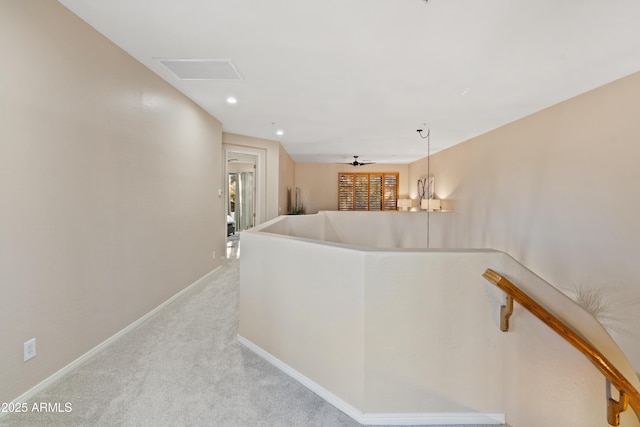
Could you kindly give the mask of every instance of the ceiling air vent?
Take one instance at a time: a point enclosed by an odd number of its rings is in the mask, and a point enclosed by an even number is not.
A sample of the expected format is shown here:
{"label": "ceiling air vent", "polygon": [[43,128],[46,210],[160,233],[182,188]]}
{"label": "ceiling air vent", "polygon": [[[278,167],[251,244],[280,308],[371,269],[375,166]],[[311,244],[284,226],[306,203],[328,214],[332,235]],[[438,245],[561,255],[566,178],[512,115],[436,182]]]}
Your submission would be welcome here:
{"label": "ceiling air vent", "polygon": [[227,81],[242,80],[242,78],[231,61],[227,59],[158,59],[158,61],[166,67],[178,78],[184,80],[223,80]]}

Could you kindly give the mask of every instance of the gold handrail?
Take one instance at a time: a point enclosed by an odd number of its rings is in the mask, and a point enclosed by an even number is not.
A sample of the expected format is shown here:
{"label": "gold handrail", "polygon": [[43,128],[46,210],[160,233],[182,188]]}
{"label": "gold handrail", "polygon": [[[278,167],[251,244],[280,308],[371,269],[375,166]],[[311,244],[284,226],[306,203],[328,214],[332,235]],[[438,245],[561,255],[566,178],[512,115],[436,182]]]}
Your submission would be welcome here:
{"label": "gold handrail", "polygon": [[483,275],[484,278],[497,286],[517,302],[541,320],[564,339],[582,353],[605,377],[619,392],[619,401],[609,399],[608,410],[608,422],[615,426],[619,425],[620,419],[620,413],[625,411],[630,404],[640,420],[640,393],[614,365],[599,351],[590,343],[575,332],[568,326],[544,308],[511,282],[491,269],[487,269]]}

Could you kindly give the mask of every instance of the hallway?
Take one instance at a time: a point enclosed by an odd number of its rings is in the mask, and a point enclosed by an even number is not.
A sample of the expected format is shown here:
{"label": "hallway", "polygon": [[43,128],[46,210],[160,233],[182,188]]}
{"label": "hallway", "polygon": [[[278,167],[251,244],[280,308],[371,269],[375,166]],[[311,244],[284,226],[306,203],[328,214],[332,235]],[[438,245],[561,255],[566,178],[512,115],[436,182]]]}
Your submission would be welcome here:
{"label": "hallway", "polygon": [[[63,411],[66,403],[70,403],[71,412],[38,412],[14,413],[0,419],[1,427],[51,426],[353,426],[357,423],[296,381],[236,342],[238,294],[238,261],[230,258],[207,282],[192,289],[131,332],[127,334],[27,402],[29,409],[36,403],[59,403]],[[239,254],[237,236],[229,246],[230,253]]]}

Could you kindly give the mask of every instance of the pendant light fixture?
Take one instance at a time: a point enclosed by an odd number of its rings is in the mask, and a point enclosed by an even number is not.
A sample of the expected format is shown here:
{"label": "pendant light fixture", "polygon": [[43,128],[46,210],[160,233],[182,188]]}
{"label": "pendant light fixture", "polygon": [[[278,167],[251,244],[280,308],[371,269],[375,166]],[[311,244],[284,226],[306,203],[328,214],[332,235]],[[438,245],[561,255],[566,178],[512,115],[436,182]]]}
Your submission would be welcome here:
{"label": "pendant light fixture", "polygon": [[[418,129],[417,131],[419,135],[422,139],[427,139],[427,174],[426,181],[423,185],[422,195],[421,197],[420,204],[421,208],[425,208],[426,205],[427,213],[427,234],[426,238],[427,248],[430,248],[430,213],[432,209],[430,209],[430,201],[433,196],[433,190],[431,185],[430,162],[430,130],[428,127],[426,131],[426,136],[423,135],[423,129]],[[422,124],[426,127],[426,123]],[[420,179],[418,182],[420,183]]]}

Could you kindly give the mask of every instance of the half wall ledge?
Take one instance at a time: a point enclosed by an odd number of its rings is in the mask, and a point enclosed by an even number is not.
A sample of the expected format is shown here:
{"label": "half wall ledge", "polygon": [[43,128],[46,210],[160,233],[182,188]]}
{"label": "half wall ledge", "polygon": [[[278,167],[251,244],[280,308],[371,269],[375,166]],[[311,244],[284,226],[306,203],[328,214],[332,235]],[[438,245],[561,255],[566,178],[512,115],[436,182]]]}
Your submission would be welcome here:
{"label": "half wall ledge", "polygon": [[[599,372],[586,359],[530,313],[516,306],[513,315],[514,321],[510,334],[501,333],[499,311],[505,294],[481,277],[487,267],[502,272],[554,312],[562,312],[565,320],[591,341],[630,378],[638,379],[626,357],[600,324],[572,300],[502,252],[482,249],[420,249],[417,236],[393,236],[403,230],[415,235],[418,225],[393,224],[394,218],[376,213],[355,217],[335,212],[312,215],[280,217],[243,233],[240,266],[239,342],[294,378],[363,425],[511,425],[520,427],[550,425],[606,426],[606,386]],[[638,420],[627,412],[623,414],[622,426],[639,426]],[[362,229],[381,230],[382,240],[371,245],[375,232],[362,237]],[[397,243],[410,242],[410,248]]]}

